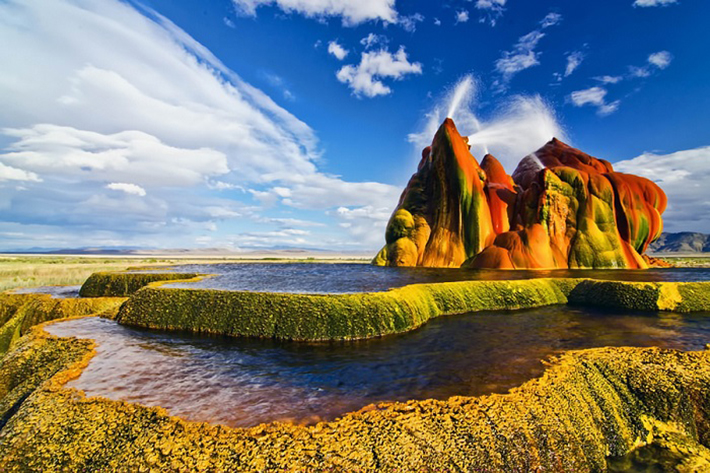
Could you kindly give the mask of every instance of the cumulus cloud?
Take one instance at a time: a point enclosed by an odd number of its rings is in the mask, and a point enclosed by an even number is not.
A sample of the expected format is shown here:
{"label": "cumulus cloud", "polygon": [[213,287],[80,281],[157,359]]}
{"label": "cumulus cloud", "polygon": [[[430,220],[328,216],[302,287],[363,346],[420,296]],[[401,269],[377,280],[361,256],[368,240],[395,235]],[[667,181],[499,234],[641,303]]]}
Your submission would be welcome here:
{"label": "cumulus cloud", "polygon": [[617,171],[641,175],[655,182],[664,190],[668,197],[668,208],[664,215],[664,222],[666,231],[674,232],[687,231],[697,231],[710,233],[710,199],[707,194],[707,183],[710,179],[710,145],[693,149],[683,150],[667,154],[645,153],[635,158],[615,163],[614,167]]}
{"label": "cumulus cloud", "polygon": [[238,12],[246,15],[255,16],[258,8],[264,6],[274,6],[288,13],[295,13],[314,18],[341,17],[344,26],[353,26],[371,20],[379,20],[396,24],[398,16],[394,8],[395,0],[232,0]]}
{"label": "cumulus cloud", "polygon": [[144,188],[130,183],[111,183],[106,186],[107,189],[119,191],[124,192],[128,194],[139,196],[141,197],[146,196],[146,192]]}
{"label": "cumulus cloud", "polygon": [[344,60],[347,55],[348,55],[349,51],[343,47],[336,41],[330,41],[328,44],[328,52],[339,60]]}
{"label": "cumulus cloud", "polygon": [[650,54],[647,59],[647,65],[642,67],[634,66],[629,66],[629,78],[645,78],[651,76],[653,67],[662,70],[667,68],[671,64],[673,57],[668,51],[661,51]]}
{"label": "cumulus cloud", "polygon": [[393,54],[386,50],[362,52],[360,63],[356,65],[345,65],[337,72],[336,76],[339,81],[348,85],[356,96],[375,97],[381,95],[387,95],[392,92],[391,88],[383,83],[382,79],[399,80],[409,74],[422,74],[422,65],[417,62],[410,62],[404,47],[402,45],[397,52]]}
{"label": "cumulus cloud", "polygon": [[611,102],[606,101],[607,90],[599,86],[595,86],[587,89],[575,91],[570,94],[569,98],[574,106],[581,107],[588,105],[597,107],[597,113],[601,116],[606,116],[616,111],[620,105],[620,101],[618,100]]}
{"label": "cumulus cloud", "polygon": [[[272,208],[272,218],[301,204],[307,210],[306,192],[323,194],[324,189],[301,190],[304,182],[329,189],[326,197],[315,208],[325,216],[324,201],[332,207],[366,205],[352,195],[392,187],[377,183],[351,183],[321,173],[318,168],[321,152],[313,129],[226,67],[208,50],[167,19],[146,8],[115,0],[12,0],[0,3],[0,44],[12,44],[13,48],[0,48],[3,71],[0,81],[0,198],[0,231],[23,236],[5,241],[6,249],[40,245],[59,247],[66,244],[75,246],[79,234],[83,244],[155,246],[188,247],[207,232],[215,243],[227,235],[245,231],[242,225],[280,225],[275,222],[259,221],[259,204],[246,189],[280,198],[272,189],[291,189],[293,206]],[[374,74],[397,79],[406,72],[396,65],[403,54],[393,55],[395,65],[374,67]]]}
{"label": "cumulus cloud", "polygon": [[660,52],[653,53],[649,55],[648,60],[649,63],[659,68],[659,69],[663,69],[667,68],[670,64],[672,60],[672,55],[667,51],[658,51]]}
{"label": "cumulus cloud", "polygon": [[678,0],[635,0],[632,6],[639,7],[647,7],[662,6],[666,6],[678,3]]}
{"label": "cumulus cloud", "polygon": [[539,59],[541,53],[534,50],[539,42],[545,35],[543,30],[557,24],[562,20],[562,16],[556,13],[550,13],[541,20],[539,28],[519,38],[513,49],[509,51],[504,51],[501,57],[495,63],[495,70],[501,75],[501,79],[494,84],[494,88],[502,91],[506,89],[508,84],[517,73],[540,64]]}
{"label": "cumulus cloud", "polygon": [[469,18],[469,14],[467,10],[462,10],[457,12],[456,11],[455,19],[455,24],[468,22]]}

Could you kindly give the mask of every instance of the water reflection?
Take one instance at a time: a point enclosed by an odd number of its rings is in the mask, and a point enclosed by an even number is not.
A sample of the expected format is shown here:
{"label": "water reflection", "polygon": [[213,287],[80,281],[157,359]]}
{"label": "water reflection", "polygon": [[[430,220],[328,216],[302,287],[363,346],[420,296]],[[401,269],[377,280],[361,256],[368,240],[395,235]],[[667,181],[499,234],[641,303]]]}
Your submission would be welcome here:
{"label": "water reflection", "polygon": [[89,318],[57,323],[47,328],[54,335],[88,337],[98,340],[98,353],[81,376],[69,385],[85,390],[87,394],[165,407],[173,414],[192,420],[243,426],[278,420],[305,422],[334,418],[374,402],[428,398],[445,399],[454,395],[478,395],[505,391],[543,373],[542,359],[565,350],[605,346],[656,346],[688,350],[702,349],[710,340],[710,314],[622,314],[558,306],[523,311],[478,313],[439,318],[411,333],[379,339],[347,343],[309,344],[254,340],[211,338],[126,328],[108,320]]}
{"label": "water reflection", "polygon": [[48,294],[55,298],[75,298],[79,297],[80,285],[74,285],[70,286],[42,286],[27,288],[12,289],[11,293],[18,294]]}

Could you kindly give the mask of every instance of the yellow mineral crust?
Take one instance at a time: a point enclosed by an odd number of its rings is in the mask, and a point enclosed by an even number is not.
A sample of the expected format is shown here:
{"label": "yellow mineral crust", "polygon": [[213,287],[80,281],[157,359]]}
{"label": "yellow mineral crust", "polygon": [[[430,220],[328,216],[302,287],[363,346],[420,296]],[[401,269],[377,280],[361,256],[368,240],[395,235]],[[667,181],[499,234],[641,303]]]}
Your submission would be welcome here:
{"label": "yellow mineral crust", "polygon": [[681,452],[673,466],[680,471],[706,471],[710,453],[710,352],[683,352],[654,348],[605,348],[568,352],[552,360],[542,378],[531,380],[508,394],[372,405],[334,421],[310,426],[275,423],[242,429],[183,421],[161,409],[98,398],[85,398],[81,392],[61,387],[66,381],[78,375],[93,354],[92,341],[51,337],[39,326],[17,343],[0,364],[0,471],[500,471],[601,471],[635,461],[634,452],[645,453],[652,448],[671,455]]}

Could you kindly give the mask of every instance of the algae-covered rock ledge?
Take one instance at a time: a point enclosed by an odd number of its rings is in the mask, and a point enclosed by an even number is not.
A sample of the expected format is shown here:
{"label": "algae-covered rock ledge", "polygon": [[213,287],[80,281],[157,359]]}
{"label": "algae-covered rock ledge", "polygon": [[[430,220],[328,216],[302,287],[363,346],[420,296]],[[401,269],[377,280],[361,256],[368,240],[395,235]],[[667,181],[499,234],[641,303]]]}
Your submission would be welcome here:
{"label": "algae-covered rock ledge", "polygon": [[689,312],[710,311],[710,282],[682,283],[669,282],[649,283],[556,278],[502,281],[473,281],[408,285],[382,292],[346,294],[294,294],[162,287],[159,283],[150,284],[136,292],[121,307],[116,320],[123,324],[165,330],[184,330],[200,333],[305,341],[348,340],[376,337],[413,330],[435,317],[487,310],[514,310],[561,304],[635,310]]}
{"label": "algae-covered rock ledge", "polygon": [[110,272],[101,272],[93,273],[84,283],[81,287],[79,293],[80,297],[124,297],[129,296],[148,284],[156,282],[164,282],[190,280],[206,276],[194,273],[156,272],[114,271]]}

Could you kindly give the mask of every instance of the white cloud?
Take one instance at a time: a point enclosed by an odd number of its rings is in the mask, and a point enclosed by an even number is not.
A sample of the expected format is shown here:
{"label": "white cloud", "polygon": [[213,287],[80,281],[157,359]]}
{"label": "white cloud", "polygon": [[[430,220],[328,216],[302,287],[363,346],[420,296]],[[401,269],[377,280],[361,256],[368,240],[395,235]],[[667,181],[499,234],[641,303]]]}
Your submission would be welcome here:
{"label": "white cloud", "polygon": [[710,145],[693,149],[683,150],[663,155],[652,153],[645,153],[633,159],[622,161],[614,164],[615,171],[636,174],[647,178],[657,183],[668,196],[668,208],[663,216],[666,231],[674,232],[687,231],[697,231],[710,233],[710,200],[707,193],[707,183],[710,179]]}
{"label": "white cloud", "polygon": [[377,45],[386,45],[390,42],[387,37],[383,35],[378,35],[373,33],[369,33],[368,35],[360,40],[360,44],[364,46],[366,50],[372,48]]}
{"label": "white cloud", "polygon": [[617,76],[603,75],[605,76],[594,77],[594,80],[596,80],[604,84],[615,84],[620,82],[623,80],[623,76]]}
{"label": "white cloud", "polygon": [[401,189],[391,185],[374,182],[347,182],[335,176],[319,174],[308,176],[297,176],[288,183],[288,188],[274,187],[265,192],[272,195],[283,204],[294,208],[307,209],[326,210],[333,207],[333,203],[337,202],[339,206],[351,207],[356,206],[367,206],[380,207],[384,203],[393,207],[396,203]]}
{"label": "white cloud", "polygon": [[223,16],[223,23],[228,27],[232,29],[236,28],[236,26],[233,21],[229,18],[225,16],[224,18]]}
{"label": "white cloud", "polygon": [[284,227],[290,228],[291,227],[325,227],[326,225],[320,222],[316,222],[305,220],[293,218],[259,218],[259,222],[270,223],[276,223]]}
{"label": "white cloud", "polygon": [[399,17],[399,21],[398,22],[404,30],[412,33],[416,31],[416,27],[418,22],[423,22],[425,18],[422,14],[416,13],[408,16],[403,16]]}
{"label": "white cloud", "polygon": [[494,10],[499,9],[505,6],[507,0],[476,0],[475,8],[479,9],[490,10]]}
{"label": "white cloud", "polygon": [[629,77],[634,78],[645,78],[650,76],[651,72],[647,67],[629,66]]}
{"label": "white cloud", "polygon": [[434,21],[434,25],[439,26],[441,26],[441,20],[437,18],[434,18],[433,23]]}
{"label": "white cloud", "polygon": [[0,162],[0,182],[7,181],[29,181],[40,182],[42,181],[37,174],[25,170],[12,167],[4,164]]}
{"label": "white cloud", "polygon": [[559,13],[553,12],[549,12],[543,19],[540,23],[542,29],[557,25],[562,21],[562,17]]}
{"label": "white cloud", "polygon": [[568,77],[580,66],[584,59],[584,54],[580,51],[576,51],[567,55],[567,62],[565,70],[564,77]]}
{"label": "white cloud", "polygon": [[137,185],[129,183],[111,183],[106,186],[107,189],[119,191],[132,195],[140,196],[142,197],[147,195],[145,189]]}
{"label": "white cloud", "polygon": [[649,55],[648,60],[649,63],[659,68],[659,69],[663,69],[667,68],[670,64],[672,60],[672,55],[667,51],[661,51],[659,52],[653,53]]}
{"label": "white cloud", "polygon": [[344,26],[353,26],[371,20],[379,20],[390,23],[396,23],[398,18],[397,12],[394,8],[395,0],[233,0],[238,12],[252,16],[256,15],[257,8],[264,6],[275,6],[288,13],[295,13],[314,18],[341,17]]}
{"label": "white cloud", "polygon": [[[0,3],[0,44],[12,44],[13,48],[0,48],[0,136],[0,181],[21,181],[25,189],[1,182],[0,205],[3,214],[0,231],[22,233],[26,237],[5,243],[20,248],[40,244],[46,246],[75,246],[79,238],[86,245],[126,244],[145,246],[186,247],[208,230],[216,243],[229,234],[245,231],[244,225],[282,225],[277,222],[258,221],[260,211],[251,196],[273,195],[277,202],[291,199],[291,204],[269,210],[273,217],[313,204],[313,210],[324,216],[328,207],[372,204],[354,197],[365,193],[390,195],[393,187],[377,183],[352,183],[320,173],[317,165],[321,156],[314,130],[227,68],[213,54],[164,17],[146,8],[140,12],[130,4],[115,0],[12,0]],[[403,50],[370,71],[377,77],[401,78],[407,71],[402,62]],[[249,188],[255,193],[242,192],[246,202],[238,201],[239,193],[223,191]],[[129,183],[145,191],[146,195],[136,200],[137,188],[126,187]],[[318,204],[308,195],[322,195]],[[292,197],[279,197],[275,192],[285,195],[289,189]]]}
{"label": "white cloud", "polygon": [[573,104],[578,107],[590,104],[597,106],[601,105],[604,103],[607,90],[601,87],[596,86],[588,89],[572,92],[570,96]]}
{"label": "white cloud", "polygon": [[544,36],[543,32],[536,30],[521,37],[512,51],[507,51],[503,53],[502,57],[495,62],[495,68],[498,73],[502,74],[504,82],[509,82],[515,74],[526,69],[540,64],[539,59],[540,53],[533,50]]}
{"label": "white cloud", "polygon": [[678,3],[678,0],[635,0],[632,6],[645,7],[662,6],[666,6]]}
{"label": "white cloud", "polygon": [[475,6],[476,9],[484,11],[486,15],[478,21],[482,23],[487,22],[492,26],[495,26],[499,18],[503,15],[505,8],[506,0],[477,0]]}
{"label": "white cloud", "polygon": [[598,114],[601,116],[605,116],[617,111],[620,105],[621,101],[616,99],[615,101],[608,103],[603,104],[598,107]]}
{"label": "white cloud", "polygon": [[327,51],[341,61],[348,55],[349,51],[343,47],[336,41],[331,41],[328,43],[328,47]]}
{"label": "white cloud", "polygon": [[274,73],[265,71],[261,74],[271,86],[279,90],[285,100],[294,101],[296,97],[289,89],[286,80],[282,77]]}
{"label": "white cloud", "polygon": [[389,86],[385,85],[381,79],[389,78],[398,80],[409,74],[422,74],[422,66],[419,62],[410,63],[407,56],[403,45],[397,52],[393,54],[386,50],[362,52],[360,64],[356,65],[345,65],[336,74],[339,81],[348,85],[356,96],[375,97],[381,95],[387,95],[392,92]]}
{"label": "white cloud", "polygon": [[463,23],[468,22],[469,18],[469,14],[467,10],[462,10],[457,12],[456,11],[455,19],[455,23]]}
{"label": "white cloud", "polygon": [[540,64],[539,59],[541,53],[534,50],[539,42],[546,34],[541,31],[557,24],[562,20],[562,16],[556,13],[550,13],[540,22],[541,27],[521,37],[511,51],[504,51],[501,57],[495,63],[495,69],[501,76],[501,80],[496,82],[493,87],[499,91],[502,91],[506,89],[509,82],[517,73]]}
{"label": "white cloud", "polygon": [[126,131],[113,134],[105,134],[58,125],[41,124],[23,129],[4,129],[3,134],[17,139],[0,158],[4,162],[40,173],[57,177],[78,178],[84,181],[131,180],[147,187],[188,187],[200,184],[209,176],[227,174],[229,169],[227,156],[223,153],[209,148],[190,149],[168,146],[153,135],[138,131]]}
{"label": "white cloud", "polygon": [[476,9],[486,10],[501,11],[506,4],[506,0],[477,0],[475,6]]}
{"label": "white cloud", "polygon": [[646,78],[651,76],[655,72],[654,68],[659,69],[666,69],[671,63],[674,57],[667,51],[661,51],[650,54],[647,59],[647,65],[641,67],[632,65],[628,67],[628,73],[625,75],[612,76],[608,75],[594,77],[594,80],[601,82],[603,84],[615,84],[625,80],[631,80],[639,78]]}
{"label": "white cloud", "polygon": [[601,116],[606,116],[616,111],[620,105],[620,101],[618,100],[608,103],[606,101],[607,90],[598,86],[597,86],[586,89],[572,92],[569,97],[573,105],[577,107],[581,107],[587,105],[591,105],[597,107],[597,113]]}
{"label": "white cloud", "polygon": [[340,222],[340,226],[346,230],[355,239],[371,246],[380,246],[384,243],[383,238],[387,224],[396,202],[396,199],[387,205],[355,207],[339,207],[335,212],[331,212]]}

